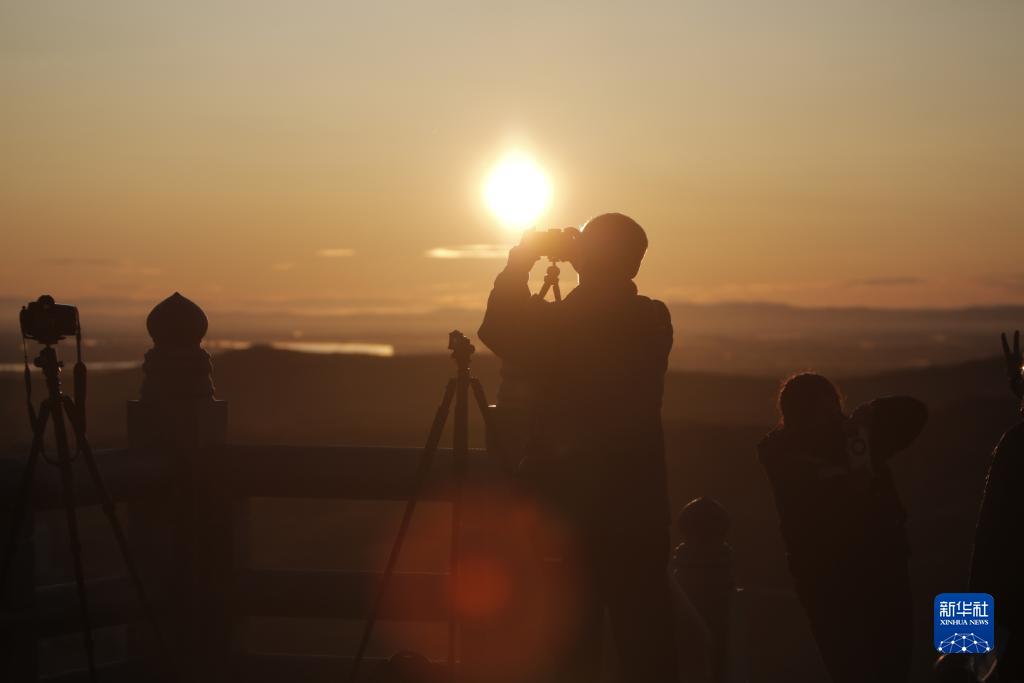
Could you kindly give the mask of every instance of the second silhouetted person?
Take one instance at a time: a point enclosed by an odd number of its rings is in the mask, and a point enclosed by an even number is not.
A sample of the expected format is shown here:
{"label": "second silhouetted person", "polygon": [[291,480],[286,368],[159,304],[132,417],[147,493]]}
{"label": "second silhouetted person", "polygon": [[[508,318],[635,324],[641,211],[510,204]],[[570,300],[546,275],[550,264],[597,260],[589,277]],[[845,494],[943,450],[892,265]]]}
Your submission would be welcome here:
{"label": "second silhouetted person", "polygon": [[[913,627],[906,514],[900,501],[888,465],[889,458],[912,443],[926,423],[928,409],[918,400],[903,396],[883,397],[864,404],[847,417],[837,388],[822,375],[807,373],[789,378],[778,396],[782,423],[759,444],[759,455],[773,489],[795,587],[830,675],[834,683],[905,683],[909,680]],[[880,644],[877,648],[864,646],[867,641]],[[880,609],[885,618],[874,618]]]}

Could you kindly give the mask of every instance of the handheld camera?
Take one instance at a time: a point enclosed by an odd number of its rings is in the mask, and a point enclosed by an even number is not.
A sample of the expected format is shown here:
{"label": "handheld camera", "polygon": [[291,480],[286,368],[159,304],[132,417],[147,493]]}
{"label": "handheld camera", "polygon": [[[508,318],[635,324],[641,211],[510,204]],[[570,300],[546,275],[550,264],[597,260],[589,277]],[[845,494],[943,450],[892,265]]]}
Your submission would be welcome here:
{"label": "handheld camera", "polygon": [[551,262],[564,261],[572,261],[578,253],[580,232],[575,228],[567,229],[551,229],[543,231],[528,232],[524,234],[524,244],[541,256],[547,256]]}

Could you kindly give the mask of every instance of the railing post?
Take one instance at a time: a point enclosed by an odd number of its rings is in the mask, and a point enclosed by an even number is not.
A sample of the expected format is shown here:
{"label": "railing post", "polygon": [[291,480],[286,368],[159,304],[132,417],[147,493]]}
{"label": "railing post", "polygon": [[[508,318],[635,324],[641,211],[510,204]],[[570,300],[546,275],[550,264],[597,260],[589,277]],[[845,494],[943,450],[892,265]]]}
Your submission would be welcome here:
{"label": "railing post", "polygon": [[206,315],[195,303],[176,293],[153,308],[145,323],[155,345],[145,356],[140,400],[128,402],[128,433],[130,446],[141,450],[156,449],[165,452],[175,463],[177,494],[169,505],[139,504],[130,513],[142,561],[160,581],[167,594],[168,641],[181,673],[187,681],[221,681],[229,679],[230,657],[233,649],[230,588],[234,567],[234,509],[222,448],[226,435],[227,403],[214,399],[211,356],[200,346],[208,325]]}
{"label": "railing post", "polygon": [[[26,515],[15,547],[13,564],[7,586],[0,587],[0,605],[5,609],[9,606],[14,614],[21,612],[30,613],[34,606],[35,591],[34,538],[34,515],[30,509]],[[0,672],[8,671],[11,683],[30,683],[35,681],[38,673],[36,631],[31,618],[0,625]],[[0,505],[0,538],[6,540],[14,516],[13,502],[23,474],[23,467],[0,467],[0,499],[6,504]],[[0,465],[14,464],[13,461],[4,461]]]}
{"label": "railing post", "polygon": [[727,540],[732,518],[716,500],[701,497],[693,500],[680,511],[678,525],[683,541],[676,549],[673,561],[674,576],[680,588],[685,592],[696,611],[703,620],[711,637],[713,651],[710,658],[713,671],[713,680],[717,683],[733,683],[744,680],[744,665],[739,659],[744,655],[738,641],[742,636],[742,623],[737,623],[738,601],[732,549]]}

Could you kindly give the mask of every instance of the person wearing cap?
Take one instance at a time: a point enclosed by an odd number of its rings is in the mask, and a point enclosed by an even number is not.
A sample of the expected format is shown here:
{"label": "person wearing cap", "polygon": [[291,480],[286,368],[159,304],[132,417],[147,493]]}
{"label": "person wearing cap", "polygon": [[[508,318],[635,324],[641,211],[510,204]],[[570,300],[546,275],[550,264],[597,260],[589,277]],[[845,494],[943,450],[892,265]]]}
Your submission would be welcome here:
{"label": "person wearing cap", "polygon": [[670,590],[667,569],[670,547],[670,522],[661,416],[662,395],[673,333],[669,311],[663,303],[639,294],[634,281],[649,243],[642,227],[626,215],[611,213],[591,218],[575,236],[570,262],[580,278],[578,285],[561,301],[548,302],[530,294],[529,273],[539,258],[548,256],[530,235],[510,251],[507,265],[496,278],[478,338],[530,385],[529,433],[518,472],[545,513],[548,540],[543,551],[561,579],[551,582],[551,613],[552,645],[559,653],[550,675],[560,683],[598,681],[606,614],[623,679],[648,683],[675,683],[676,675]]}

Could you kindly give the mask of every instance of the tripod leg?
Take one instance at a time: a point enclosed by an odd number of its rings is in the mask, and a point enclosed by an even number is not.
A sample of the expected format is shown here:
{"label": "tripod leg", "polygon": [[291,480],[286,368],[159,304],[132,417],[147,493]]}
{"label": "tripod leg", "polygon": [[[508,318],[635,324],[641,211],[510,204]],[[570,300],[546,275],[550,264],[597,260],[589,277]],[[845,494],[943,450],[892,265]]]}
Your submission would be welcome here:
{"label": "tripod leg", "polygon": [[63,405],[59,398],[54,400],[52,409],[58,455],[58,462],[72,554],[82,622],[83,640],[87,657],[90,682],[96,683],[97,679],[95,652],[83,565],[81,545],[78,527],[73,475],[64,417]]}
{"label": "tripod leg", "polygon": [[459,623],[457,598],[460,585],[461,527],[463,489],[468,461],[468,397],[471,380],[468,366],[459,369],[455,402],[455,415],[453,429],[453,452],[454,486],[452,503],[450,557],[450,595],[448,652],[449,680],[453,683],[457,680]]}
{"label": "tripod leg", "polygon": [[0,569],[0,598],[5,593],[17,546],[18,537],[28,512],[32,485],[35,471],[42,449],[43,437],[50,412],[49,403],[44,401],[33,424],[34,430],[30,453],[19,489],[14,504],[11,526],[7,540],[4,547],[4,552]]}
{"label": "tripod leg", "polygon": [[416,473],[412,490],[408,501],[380,583],[378,587],[372,610],[368,618],[348,679],[349,683],[355,683],[363,659],[374,629],[391,578],[393,574],[412,518],[416,507],[422,486],[430,469],[439,444],[456,390],[456,380],[450,380],[446,388],[441,402],[436,412]]}
{"label": "tripod leg", "polygon": [[81,421],[82,413],[77,410],[70,398],[63,396],[63,401],[74,432],[78,449],[84,460],[101,502],[101,506],[108,519],[145,616],[153,629],[161,656],[175,667],[175,662],[170,658],[160,626],[133,556],[130,552],[126,536],[117,513],[116,508],[98,469]]}

